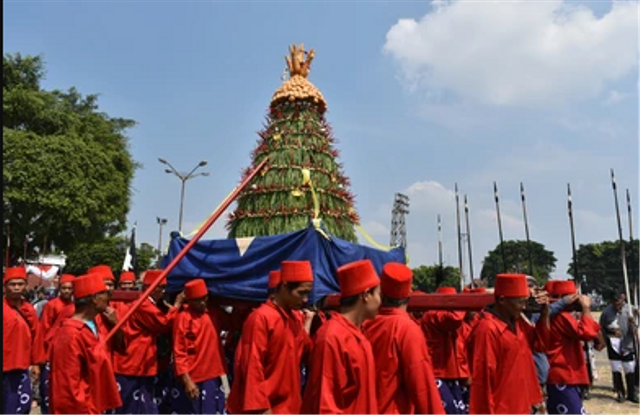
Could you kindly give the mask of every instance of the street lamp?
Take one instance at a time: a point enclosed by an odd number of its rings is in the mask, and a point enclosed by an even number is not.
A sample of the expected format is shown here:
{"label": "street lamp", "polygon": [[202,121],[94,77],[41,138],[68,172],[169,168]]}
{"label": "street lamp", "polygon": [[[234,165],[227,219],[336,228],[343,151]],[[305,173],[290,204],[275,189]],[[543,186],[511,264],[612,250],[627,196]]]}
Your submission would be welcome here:
{"label": "street lamp", "polygon": [[181,234],[182,230],[183,212],[184,199],[185,195],[185,185],[186,181],[199,176],[209,176],[209,172],[194,173],[199,168],[207,165],[207,161],[205,160],[200,161],[188,174],[181,173],[176,170],[168,161],[162,158],[158,158],[159,162],[169,167],[170,168],[165,169],[165,173],[173,174],[181,180],[181,197],[180,201],[179,222],[178,230]]}
{"label": "street lamp", "polygon": [[162,257],[162,230],[163,226],[167,224],[168,220],[169,219],[157,217],[157,222],[159,226],[159,230],[158,249],[158,256],[159,254],[158,264],[160,264],[160,261]]}

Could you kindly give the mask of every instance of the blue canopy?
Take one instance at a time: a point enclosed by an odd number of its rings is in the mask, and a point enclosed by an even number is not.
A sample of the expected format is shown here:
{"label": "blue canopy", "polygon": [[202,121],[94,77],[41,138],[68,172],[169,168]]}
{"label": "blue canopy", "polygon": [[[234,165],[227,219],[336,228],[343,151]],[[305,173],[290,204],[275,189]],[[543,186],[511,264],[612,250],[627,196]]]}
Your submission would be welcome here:
{"label": "blue canopy", "polygon": [[[230,298],[253,301],[265,301],[267,294],[268,273],[272,270],[279,269],[281,262],[287,260],[307,260],[311,262],[314,273],[314,286],[310,301],[315,302],[327,295],[339,292],[339,287],[336,277],[336,271],[340,266],[357,260],[370,259],[379,274],[386,262],[398,262],[405,263],[405,253],[403,248],[395,248],[387,252],[349,242],[324,234],[312,226],[306,229],[281,235],[259,237],[198,241],[168,276],[168,291],[175,292],[181,290],[186,282],[197,277],[205,280],[211,294]],[[173,233],[168,253],[164,259],[165,268],[190,241]]]}

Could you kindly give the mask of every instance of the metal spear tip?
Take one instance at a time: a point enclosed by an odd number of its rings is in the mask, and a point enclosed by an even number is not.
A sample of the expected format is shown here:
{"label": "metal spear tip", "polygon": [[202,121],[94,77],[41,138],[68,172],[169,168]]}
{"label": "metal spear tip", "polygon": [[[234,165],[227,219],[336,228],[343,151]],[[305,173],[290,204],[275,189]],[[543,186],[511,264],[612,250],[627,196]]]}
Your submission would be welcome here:
{"label": "metal spear tip", "polygon": [[205,160],[201,160],[203,161],[200,161],[199,166],[202,167],[207,165],[209,163]]}

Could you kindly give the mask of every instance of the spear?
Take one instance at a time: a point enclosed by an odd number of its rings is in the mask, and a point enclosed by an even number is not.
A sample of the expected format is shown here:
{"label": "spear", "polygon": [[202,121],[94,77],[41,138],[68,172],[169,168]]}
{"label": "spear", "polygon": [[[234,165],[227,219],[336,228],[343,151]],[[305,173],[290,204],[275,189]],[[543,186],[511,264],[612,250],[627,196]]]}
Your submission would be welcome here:
{"label": "spear", "polygon": [[529,275],[534,276],[533,271],[533,250],[530,238],[526,206],[525,193],[523,184],[521,181],[520,185],[520,189],[522,206],[523,214],[525,229],[526,239],[528,248],[529,264]]}
{"label": "spear", "polygon": [[622,269],[625,287],[626,298],[629,303],[631,303],[632,299],[630,296],[630,290],[628,278],[626,259],[625,245],[623,237],[621,219],[619,207],[617,191],[617,187],[615,179],[614,171],[615,170],[611,169],[611,176],[612,188],[614,196],[615,205],[617,221],[619,238],[620,248],[620,253],[622,265]]}
{"label": "spear", "polygon": [[443,256],[442,243],[442,239],[441,218],[439,213],[437,216],[438,244],[438,250],[439,266],[437,282],[438,287],[443,281],[444,274],[443,271]]}
{"label": "spear", "polygon": [[249,183],[260,171],[268,161],[268,157],[265,157],[260,163],[232,192],[222,203],[211,216],[198,232],[172,261],[162,273],[140,296],[129,308],[125,314],[112,329],[103,340],[106,344],[113,336],[125,323],[155,289],[177,265],[181,260],[189,251],[201,238]]}
{"label": "spear", "polygon": [[[578,267],[578,261],[575,240],[575,234],[573,214],[572,203],[572,197],[570,184],[568,182],[567,187],[568,202],[567,203],[571,234],[572,252],[573,261],[572,262],[574,277],[574,282],[578,284],[578,288],[581,288],[578,278],[579,278]],[[590,350],[587,342],[583,342],[583,349],[585,352],[587,357],[586,361],[588,372],[589,381],[589,385],[593,384],[593,373],[591,364],[591,360],[589,357]]]}
{"label": "spear", "polygon": [[474,274],[473,269],[472,250],[471,235],[470,230],[469,207],[467,199],[467,194],[464,197],[464,208],[466,220],[466,227],[467,241],[468,249],[469,263],[469,267],[471,283],[471,287],[474,288],[474,280],[473,278]]}
{"label": "spear", "polygon": [[455,185],[455,200],[456,204],[457,226],[457,234],[458,250],[458,254],[460,274],[460,279],[461,289],[463,288],[465,279],[464,275],[462,246],[461,223],[460,208],[459,199],[459,195],[457,183]]}
{"label": "spear", "polygon": [[[630,253],[631,260],[633,261],[635,248],[633,234],[632,209],[631,205],[631,201],[629,189],[626,189],[627,210],[629,223]],[[634,282],[634,293],[635,305],[638,306],[638,287],[637,268],[635,273],[632,268],[632,278]]]}
{"label": "spear", "polygon": [[496,207],[499,234],[501,253],[503,263],[503,267],[502,272],[506,272],[507,265],[505,252],[503,235],[501,218],[500,211],[498,191],[497,184],[494,180],[493,184],[494,188],[494,195]]}

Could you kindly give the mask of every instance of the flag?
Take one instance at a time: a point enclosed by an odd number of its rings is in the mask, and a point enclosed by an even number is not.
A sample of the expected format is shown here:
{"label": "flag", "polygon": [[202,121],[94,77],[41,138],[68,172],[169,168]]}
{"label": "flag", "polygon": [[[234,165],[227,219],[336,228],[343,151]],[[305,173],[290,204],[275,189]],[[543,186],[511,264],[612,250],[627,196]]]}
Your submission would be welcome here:
{"label": "flag", "polygon": [[135,273],[137,270],[137,263],[136,246],[135,237],[137,222],[132,230],[130,241],[125,257],[122,270],[125,271],[132,271]]}

